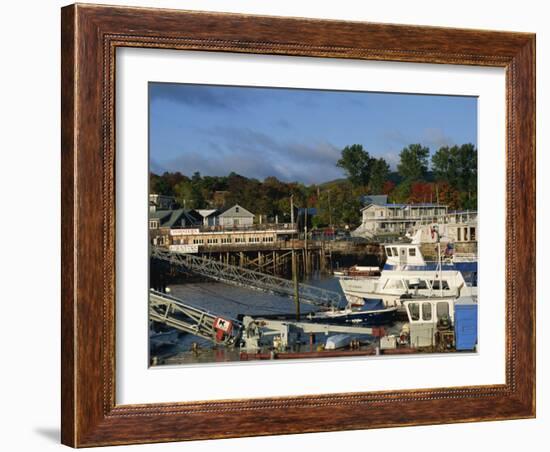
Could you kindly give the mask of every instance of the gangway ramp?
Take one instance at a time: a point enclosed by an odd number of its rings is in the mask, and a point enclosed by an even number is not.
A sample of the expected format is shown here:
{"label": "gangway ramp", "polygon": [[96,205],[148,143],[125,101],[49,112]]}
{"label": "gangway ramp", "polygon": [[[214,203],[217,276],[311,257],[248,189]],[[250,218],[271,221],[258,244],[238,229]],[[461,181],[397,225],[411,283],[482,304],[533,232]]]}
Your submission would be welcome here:
{"label": "gangway ramp", "polygon": [[[191,254],[187,254],[158,247],[151,247],[151,257],[168,262],[181,268],[208,278],[225,283],[259,290],[278,295],[289,297],[294,297],[294,283],[290,280],[228,264],[215,260]],[[324,308],[336,308],[343,307],[342,296],[336,292],[305,284],[299,283],[299,301]]]}
{"label": "gangway ramp", "polygon": [[236,320],[191,305],[178,298],[173,297],[163,293],[151,290],[149,296],[149,319],[166,325],[181,331],[192,334],[213,342],[226,345],[234,345],[239,340],[242,328],[242,324]]}

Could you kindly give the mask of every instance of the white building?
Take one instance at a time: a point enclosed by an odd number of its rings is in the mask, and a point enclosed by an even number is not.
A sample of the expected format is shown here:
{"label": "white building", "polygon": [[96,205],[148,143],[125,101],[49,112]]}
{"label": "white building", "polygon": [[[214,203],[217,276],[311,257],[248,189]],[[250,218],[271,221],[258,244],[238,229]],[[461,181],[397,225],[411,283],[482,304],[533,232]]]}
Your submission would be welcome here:
{"label": "white building", "polygon": [[362,217],[362,223],[351,235],[370,238],[376,235],[404,235],[409,229],[418,225],[419,223],[431,221],[437,222],[437,219],[447,214],[447,206],[438,204],[427,203],[417,204],[399,204],[376,202],[371,202],[361,209]]}

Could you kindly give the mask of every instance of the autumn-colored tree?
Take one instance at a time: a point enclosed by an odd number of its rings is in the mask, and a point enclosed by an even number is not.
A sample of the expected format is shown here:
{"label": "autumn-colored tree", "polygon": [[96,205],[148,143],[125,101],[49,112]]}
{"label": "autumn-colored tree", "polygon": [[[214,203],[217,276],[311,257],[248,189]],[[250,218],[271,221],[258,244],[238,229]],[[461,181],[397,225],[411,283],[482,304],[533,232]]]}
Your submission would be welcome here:
{"label": "autumn-colored tree", "polygon": [[434,184],[425,182],[415,182],[411,184],[410,191],[408,199],[408,203],[429,203],[434,202]]}
{"label": "autumn-colored tree", "polygon": [[388,195],[390,195],[396,186],[395,182],[388,180],[386,180],[383,185],[382,189],[382,193]]}

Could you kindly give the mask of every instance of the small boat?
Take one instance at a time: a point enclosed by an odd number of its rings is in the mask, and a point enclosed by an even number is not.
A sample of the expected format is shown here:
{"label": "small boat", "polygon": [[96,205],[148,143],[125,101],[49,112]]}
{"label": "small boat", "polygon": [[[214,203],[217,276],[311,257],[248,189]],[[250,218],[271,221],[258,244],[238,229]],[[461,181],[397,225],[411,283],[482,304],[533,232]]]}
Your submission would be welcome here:
{"label": "small boat", "polygon": [[379,267],[375,266],[361,266],[355,265],[348,268],[333,272],[335,276],[365,277],[369,277],[380,276],[380,271]]}
{"label": "small boat", "polygon": [[362,305],[358,307],[354,307],[348,304],[347,308],[316,312],[308,314],[307,318],[313,322],[336,324],[344,324],[348,323],[366,325],[380,325],[389,323],[393,321],[398,308],[396,307],[385,307],[382,299],[366,299]]}
{"label": "small boat", "polygon": [[325,350],[335,350],[340,348],[344,348],[349,346],[351,342],[351,336],[346,334],[338,334],[329,337],[326,341],[325,346]]}

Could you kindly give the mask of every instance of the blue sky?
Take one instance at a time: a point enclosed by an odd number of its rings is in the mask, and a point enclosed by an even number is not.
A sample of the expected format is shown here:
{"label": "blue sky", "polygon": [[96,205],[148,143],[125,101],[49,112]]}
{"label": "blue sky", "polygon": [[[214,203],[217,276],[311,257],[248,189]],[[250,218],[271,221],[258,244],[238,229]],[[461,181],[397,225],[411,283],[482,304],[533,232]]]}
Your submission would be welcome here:
{"label": "blue sky", "polygon": [[149,83],[150,121],[149,127],[150,169],[155,172],[176,171],[189,175],[198,170],[202,175],[221,176],[234,172],[261,180],[268,176],[275,176],[284,181],[297,181],[308,184],[324,182],[345,176],[343,171],[336,166],[342,147],[353,144],[362,144],[372,156],[385,158],[394,170],[401,149],[411,143],[419,143],[429,147],[433,154],[440,146],[468,143],[477,144],[477,98],[467,97],[290,89]]}

